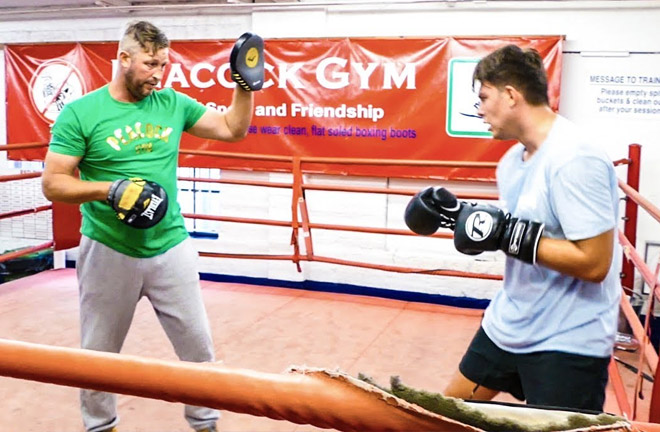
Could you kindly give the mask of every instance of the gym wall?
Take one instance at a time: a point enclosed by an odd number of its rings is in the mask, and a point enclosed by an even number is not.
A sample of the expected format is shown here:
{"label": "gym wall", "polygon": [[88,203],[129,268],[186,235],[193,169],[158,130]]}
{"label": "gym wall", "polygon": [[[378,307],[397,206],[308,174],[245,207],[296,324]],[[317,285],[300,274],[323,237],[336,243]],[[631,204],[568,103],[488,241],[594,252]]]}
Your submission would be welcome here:
{"label": "gym wall", "polygon": [[[253,31],[266,38],[325,37],[375,37],[558,35],[565,36],[560,112],[577,123],[591,129],[595,137],[614,159],[626,158],[628,143],[642,144],[641,192],[656,205],[660,204],[660,186],[655,173],[660,157],[657,141],[660,134],[660,113],[643,114],[611,111],[608,102],[599,100],[598,95],[615,87],[601,83],[595,76],[647,77],[644,90],[660,92],[660,42],[657,25],[660,20],[660,3],[652,1],[504,1],[328,4],[303,1],[294,5],[258,4],[248,8],[227,8],[219,13],[201,13],[192,5],[167,16],[157,9],[150,13],[118,17],[31,19],[0,22],[0,43],[38,43],[62,41],[116,41],[125,23],[136,18],[149,19],[164,30],[172,40],[233,39],[245,31]],[[302,273],[297,273],[294,263],[278,261],[211,259],[203,258],[201,271],[208,273],[297,282],[312,281],[483,299],[491,297],[500,282],[483,280],[460,280],[445,277],[397,274],[380,271],[317,263],[302,263]],[[315,254],[355,260],[412,267],[458,269],[477,272],[502,273],[502,253],[483,254],[476,258],[458,255],[446,240],[316,230],[313,234]],[[402,217],[407,197],[329,192],[309,192],[308,197],[311,217],[315,222],[405,228]],[[195,211],[203,213],[289,220],[291,191],[240,186],[204,187],[215,192],[196,194]],[[190,230],[217,232],[219,240],[197,239],[199,250],[250,253],[291,254],[290,229],[252,225],[189,221]],[[434,182],[380,178],[314,175],[305,179],[310,182],[416,189]],[[646,244],[660,242],[660,233],[655,222],[640,210],[637,250],[643,253]],[[290,176],[280,173],[238,172],[222,171],[223,178],[248,178],[253,180],[290,181]],[[461,191],[492,193],[495,188],[484,184],[448,184]],[[0,144],[6,139],[4,104],[0,109]],[[185,211],[192,211],[192,195],[183,190],[181,200]],[[221,175],[217,170],[197,170],[196,174],[211,177]],[[4,71],[0,69],[0,96],[4,96]],[[0,160],[0,168],[13,167],[13,163]],[[625,181],[625,166],[616,170]]]}

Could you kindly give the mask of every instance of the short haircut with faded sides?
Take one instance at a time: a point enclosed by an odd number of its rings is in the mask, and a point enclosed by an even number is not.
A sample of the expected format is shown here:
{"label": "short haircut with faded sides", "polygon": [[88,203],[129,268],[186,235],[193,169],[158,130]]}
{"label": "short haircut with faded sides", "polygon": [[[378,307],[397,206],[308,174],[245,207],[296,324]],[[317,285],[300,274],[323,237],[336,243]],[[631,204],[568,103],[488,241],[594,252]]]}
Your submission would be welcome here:
{"label": "short haircut with faded sides", "polygon": [[547,76],[540,53],[532,48],[524,50],[515,45],[507,45],[491,53],[479,61],[473,73],[473,86],[476,81],[490,84],[498,88],[509,85],[520,91],[527,103],[534,106],[549,105]]}
{"label": "short haircut with faded sides", "polygon": [[137,21],[129,23],[119,44],[119,49],[127,52],[132,55],[138,47],[148,53],[153,54],[161,49],[169,47],[170,43],[165,34],[157,27],[146,21]]}

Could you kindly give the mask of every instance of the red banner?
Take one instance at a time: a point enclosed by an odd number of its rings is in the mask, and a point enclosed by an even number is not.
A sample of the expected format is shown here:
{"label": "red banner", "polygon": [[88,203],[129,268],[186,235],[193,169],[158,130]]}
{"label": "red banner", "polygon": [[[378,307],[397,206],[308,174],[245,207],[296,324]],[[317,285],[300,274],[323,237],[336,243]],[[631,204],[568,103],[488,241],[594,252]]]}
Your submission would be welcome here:
{"label": "red banner", "polygon": [[[237,144],[203,140],[185,134],[181,148],[292,157],[391,159],[409,161],[435,161],[496,162],[512,143],[493,140],[476,114],[477,98],[471,87],[471,73],[479,58],[504,44],[512,43],[538,49],[548,70],[550,101],[555,110],[558,106],[561,69],[562,37],[348,39],[267,40],[265,44],[266,78],[264,89],[256,94],[254,115],[248,137]],[[50,126],[66,103],[105,84],[112,78],[117,43],[6,45],[8,143],[48,142]],[[233,41],[187,41],[171,43],[169,66],[162,83],[162,87],[172,87],[189,95],[213,109],[224,110],[230,103],[234,85],[229,78],[228,60]],[[455,179],[493,178],[493,170],[452,168],[315,163],[304,167],[318,172],[412,177],[421,176]],[[290,163],[181,155],[180,166],[267,170],[290,169]],[[46,150],[23,150],[10,152],[11,159],[42,160]]]}

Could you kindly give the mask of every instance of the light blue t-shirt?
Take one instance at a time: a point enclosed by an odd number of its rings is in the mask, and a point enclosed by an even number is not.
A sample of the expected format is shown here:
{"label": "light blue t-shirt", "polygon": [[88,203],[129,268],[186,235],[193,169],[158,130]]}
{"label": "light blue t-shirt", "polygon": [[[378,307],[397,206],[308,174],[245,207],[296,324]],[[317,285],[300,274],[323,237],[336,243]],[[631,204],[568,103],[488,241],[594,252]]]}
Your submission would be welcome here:
{"label": "light blue t-shirt", "polygon": [[[538,264],[532,265],[510,257],[506,258],[503,289],[498,291],[486,310],[482,324],[485,332],[497,346],[509,352],[526,353],[541,351],[556,351],[600,357],[611,355],[615,338],[621,292],[619,273],[621,262],[621,251],[615,234],[612,263],[608,275],[602,283],[593,283],[562,274]],[[573,240],[587,239],[617,228],[618,198],[617,178],[611,161],[605,152],[590,144],[586,137],[581,137],[577,127],[565,118],[557,116],[549,135],[531,159],[523,161],[524,146],[518,142],[502,158],[497,169],[497,182],[503,209],[516,217],[545,223],[544,237]]]}

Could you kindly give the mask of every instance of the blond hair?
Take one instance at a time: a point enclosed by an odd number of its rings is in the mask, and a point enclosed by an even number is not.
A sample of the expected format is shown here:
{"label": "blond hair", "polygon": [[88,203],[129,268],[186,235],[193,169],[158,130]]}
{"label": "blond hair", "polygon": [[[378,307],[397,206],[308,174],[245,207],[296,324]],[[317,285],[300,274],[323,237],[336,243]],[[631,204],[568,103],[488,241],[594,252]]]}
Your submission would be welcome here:
{"label": "blond hair", "polygon": [[119,49],[133,55],[138,47],[144,51],[153,54],[161,49],[169,47],[170,43],[165,34],[156,26],[146,21],[137,21],[129,23],[119,43]]}

